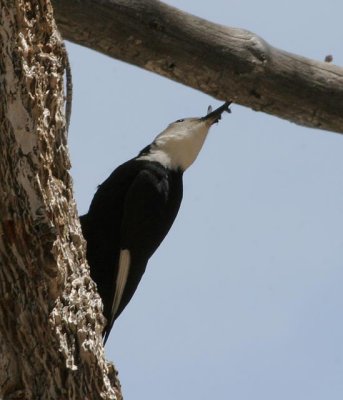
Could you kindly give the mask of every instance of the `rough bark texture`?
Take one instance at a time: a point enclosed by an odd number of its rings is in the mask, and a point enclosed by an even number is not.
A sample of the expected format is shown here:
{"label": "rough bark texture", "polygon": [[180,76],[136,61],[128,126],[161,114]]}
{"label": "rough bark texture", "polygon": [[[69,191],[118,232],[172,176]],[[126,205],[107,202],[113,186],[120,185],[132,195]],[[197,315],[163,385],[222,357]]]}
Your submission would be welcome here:
{"label": "rough bark texture", "polygon": [[52,0],[58,25],[64,37],[71,41],[98,51],[115,58],[131,63],[207,93],[221,100],[231,100],[242,105],[277,116],[302,125],[343,133],[343,69],[327,63],[314,61],[276,49],[254,34],[245,30],[230,28],[206,21],[154,0]]}
{"label": "rough bark texture", "polygon": [[85,260],[84,246],[72,192],[63,108],[63,76],[65,65],[64,48],[54,22],[50,2],[43,0],[1,0],[0,35],[0,220],[0,397],[4,399],[116,399],[115,389],[111,385],[116,379],[113,367],[105,363],[101,335],[103,322],[101,301],[90,278]]}

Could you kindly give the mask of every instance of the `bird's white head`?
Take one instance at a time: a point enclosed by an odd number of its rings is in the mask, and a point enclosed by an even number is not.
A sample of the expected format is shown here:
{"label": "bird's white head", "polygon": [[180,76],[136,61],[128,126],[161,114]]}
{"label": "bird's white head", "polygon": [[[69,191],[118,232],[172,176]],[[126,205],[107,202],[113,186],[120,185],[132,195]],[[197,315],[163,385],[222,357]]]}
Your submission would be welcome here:
{"label": "bird's white head", "polygon": [[220,120],[221,116],[224,111],[230,112],[229,106],[232,102],[226,102],[220,107],[213,111],[210,106],[206,116],[198,118],[190,118],[180,119],[172,123],[163,131],[158,135],[150,146],[148,152],[141,155],[138,159],[143,160],[155,161],[160,163],[170,169],[185,171],[196,159],[203,145],[211,126]]}

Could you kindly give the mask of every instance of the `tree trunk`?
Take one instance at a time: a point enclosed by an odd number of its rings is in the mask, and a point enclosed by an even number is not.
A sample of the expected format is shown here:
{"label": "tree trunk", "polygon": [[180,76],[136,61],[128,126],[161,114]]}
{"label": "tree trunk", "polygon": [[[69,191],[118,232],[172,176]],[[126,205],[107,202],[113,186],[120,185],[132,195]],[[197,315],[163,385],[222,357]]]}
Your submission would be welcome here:
{"label": "tree trunk", "polygon": [[242,29],[231,28],[215,24],[184,12],[156,0],[64,0],[52,0],[55,10],[56,20],[63,35],[66,39],[159,74],[204,92],[220,100],[231,100],[239,104],[283,118],[301,125],[343,133],[343,69],[328,63],[315,61],[274,48],[257,35]]}
{"label": "tree trunk", "polygon": [[101,333],[104,322],[101,301],[89,276],[89,270],[85,260],[85,250],[72,191],[64,112],[63,76],[65,68],[66,56],[63,44],[54,22],[51,5],[48,0],[1,0],[0,35],[0,98],[0,270],[0,397],[6,399],[110,399],[121,398],[119,386],[113,366],[105,362]]}

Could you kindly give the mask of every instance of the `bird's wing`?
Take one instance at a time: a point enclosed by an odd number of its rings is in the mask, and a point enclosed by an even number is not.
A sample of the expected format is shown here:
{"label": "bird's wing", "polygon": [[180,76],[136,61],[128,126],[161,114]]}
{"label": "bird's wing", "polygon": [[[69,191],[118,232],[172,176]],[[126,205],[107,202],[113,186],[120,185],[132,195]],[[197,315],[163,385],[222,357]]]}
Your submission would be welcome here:
{"label": "bird's wing", "polygon": [[122,219],[120,231],[120,255],[114,278],[115,292],[113,299],[111,311],[111,317],[105,330],[109,332],[115,320],[126,306],[132,297],[144,273],[148,260],[163,239],[174,219],[169,223],[167,215],[169,206],[168,201],[169,190],[168,181],[165,175],[144,168],[136,177],[132,183],[125,197],[123,208]]}
{"label": "bird's wing", "polygon": [[160,237],[160,233],[164,226],[163,222],[166,220],[169,210],[169,184],[167,175],[154,170],[144,169],[137,176],[130,188],[126,196],[124,203],[123,216],[120,236],[122,248],[129,248],[148,258],[151,256],[151,250],[155,250],[154,246]]}

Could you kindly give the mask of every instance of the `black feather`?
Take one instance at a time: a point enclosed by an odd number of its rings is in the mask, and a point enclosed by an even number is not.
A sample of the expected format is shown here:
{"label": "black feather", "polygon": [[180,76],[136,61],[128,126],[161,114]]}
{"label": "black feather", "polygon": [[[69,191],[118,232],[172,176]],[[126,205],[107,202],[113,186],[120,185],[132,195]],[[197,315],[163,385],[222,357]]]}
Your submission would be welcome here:
{"label": "black feather", "polygon": [[[80,217],[83,234],[87,242],[87,258],[90,268],[92,278],[96,283],[104,305],[104,315],[108,321],[104,331],[104,340],[106,341],[114,322],[131,299],[145,271],[146,266],[149,259],[161,243],[168,232],[178,212],[182,198],[182,172],[170,170],[158,163],[145,160],[132,159],[117,168],[99,187],[93,199],[88,213]],[[128,278],[119,307],[115,315],[111,315],[113,302],[115,294],[119,255],[122,249],[129,249],[131,261]]]}

